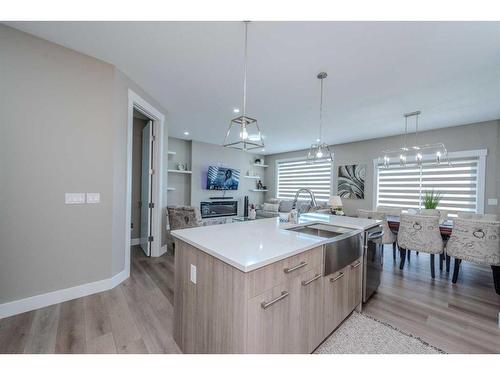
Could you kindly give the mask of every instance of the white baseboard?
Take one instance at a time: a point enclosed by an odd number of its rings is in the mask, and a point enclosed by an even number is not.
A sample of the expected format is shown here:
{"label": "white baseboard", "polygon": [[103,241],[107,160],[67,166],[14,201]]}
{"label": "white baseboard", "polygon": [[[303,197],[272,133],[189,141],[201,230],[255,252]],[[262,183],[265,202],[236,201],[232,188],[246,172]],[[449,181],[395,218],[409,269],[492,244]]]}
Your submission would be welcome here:
{"label": "white baseboard", "polygon": [[133,238],[135,239],[131,239],[131,246],[141,245],[140,244],[140,238]]}
{"label": "white baseboard", "polygon": [[124,270],[111,278],[85,284],[30,297],[23,299],[5,303],[0,305],[0,319],[49,306],[89,295],[105,291],[114,288],[129,277],[128,271]]}
{"label": "white baseboard", "polygon": [[163,255],[164,254],[168,251],[168,247],[169,246],[165,245],[161,247],[159,256]]}

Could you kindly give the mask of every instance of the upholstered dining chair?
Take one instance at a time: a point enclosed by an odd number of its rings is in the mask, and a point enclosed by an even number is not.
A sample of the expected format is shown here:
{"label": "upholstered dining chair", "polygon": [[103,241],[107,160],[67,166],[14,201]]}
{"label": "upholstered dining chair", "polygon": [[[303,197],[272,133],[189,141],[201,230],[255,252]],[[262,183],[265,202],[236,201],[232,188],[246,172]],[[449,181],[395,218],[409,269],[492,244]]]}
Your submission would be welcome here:
{"label": "upholstered dining chair", "polygon": [[400,224],[397,238],[397,242],[401,253],[401,258],[400,269],[403,269],[406,256],[406,250],[410,249],[430,254],[431,277],[435,279],[435,267],[434,269],[435,254],[442,254],[444,246],[439,227],[439,216],[414,215],[402,213],[400,216]]}
{"label": "upholstered dining chair", "polygon": [[466,213],[459,213],[457,218],[476,220],[498,221],[500,220],[499,215],[493,214],[486,214]]}
{"label": "upholstered dining chair", "polygon": [[[201,218],[201,214],[197,208],[190,206],[167,206],[167,213],[168,223],[170,231],[173,230],[189,228],[201,226],[203,225]],[[173,242],[173,241],[169,234],[169,242]],[[172,247],[175,251],[175,243],[173,243]]]}
{"label": "upholstered dining chair", "polygon": [[388,224],[387,216],[384,212],[364,210],[365,209],[357,209],[357,216],[361,218],[365,218],[378,220],[382,220],[382,225],[383,235],[380,241],[382,245],[388,244],[392,244],[393,248],[393,259],[396,259],[396,241],[397,239],[395,234],[391,230]]}
{"label": "upholstered dining chair", "polygon": [[457,282],[460,266],[462,260],[473,262],[479,264],[491,266],[493,274],[494,284],[496,293],[500,295],[500,221],[493,221],[457,218],[453,220],[453,227],[452,232],[447,244],[446,249],[447,254],[454,257],[454,269],[452,281],[453,285]]}
{"label": "upholstered dining chair", "polygon": [[[431,209],[420,209],[419,211],[418,209],[418,214],[422,215],[431,216],[436,216],[440,218],[440,223],[444,222],[448,217],[449,212],[445,210]],[[443,268],[443,262],[446,261],[446,272],[450,272],[450,257],[444,252],[440,254],[439,263],[439,267],[441,271]],[[445,247],[446,245],[446,239],[445,241]]]}
{"label": "upholstered dining chair", "polygon": [[[379,205],[376,209],[378,213],[379,212],[384,214],[387,220],[387,216],[395,216],[399,217],[402,211],[402,209],[401,208],[386,206]],[[396,259],[397,241],[397,237],[396,233],[392,232],[394,238],[393,247],[393,259]],[[410,252],[408,252],[408,256],[410,256]]]}
{"label": "upholstered dining chair", "polygon": [[189,228],[201,226],[202,224],[201,216],[199,212],[195,207],[189,206],[167,206],[168,219],[170,230],[173,230]]}

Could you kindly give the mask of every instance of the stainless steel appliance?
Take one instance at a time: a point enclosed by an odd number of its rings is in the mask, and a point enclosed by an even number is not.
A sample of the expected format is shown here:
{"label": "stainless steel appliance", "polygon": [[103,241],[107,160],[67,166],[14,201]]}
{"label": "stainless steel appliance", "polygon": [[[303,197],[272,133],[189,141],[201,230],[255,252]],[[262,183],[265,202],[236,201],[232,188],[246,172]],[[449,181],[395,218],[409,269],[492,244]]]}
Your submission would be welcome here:
{"label": "stainless steel appliance", "polygon": [[383,232],[381,225],[376,225],[364,231],[332,225],[320,224],[313,224],[287,229],[296,232],[332,239],[325,244],[324,267],[324,276],[331,274],[345,267],[363,255],[363,302],[367,301],[380,285],[383,260],[383,247],[381,243]]}
{"label": "stainless steel appliance", "polygon": [[363,254],[362,239],[362,231],[354,229],[337,226],[318,224],[317,224],[288,229],[294,231],[326,238],[331,238],[332,240],[325,244],[324,265],[324,276],[329,275],[345,267],[357,259]]}
{"label": "stainless steel appliance", "polygon": [[367,301],[377,289],[380,285],[383,262],[383,246],[380,241],[382,237],[383,233],[381,225],[377,225],[367,230],[363,233],[363,241],[364,245],[363,254],[364,258],[363,266],[364,264],[363,277],[363,302],[366,303]]}

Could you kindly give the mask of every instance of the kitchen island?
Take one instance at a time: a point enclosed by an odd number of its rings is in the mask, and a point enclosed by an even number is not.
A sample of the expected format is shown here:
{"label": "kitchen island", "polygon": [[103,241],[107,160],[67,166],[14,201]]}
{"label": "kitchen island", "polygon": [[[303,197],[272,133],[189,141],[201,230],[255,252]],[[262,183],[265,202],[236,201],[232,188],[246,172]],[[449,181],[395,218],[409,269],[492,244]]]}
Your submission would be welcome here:
{"label": "kitchen island", "polygon": [[[325,275],[325,247],[333,242],[359,235],[365,230],[378,225],[378,221],[319,214],[301,215],[299,224],[283,224],[276,218],[179,230],[172,232],[176,244],[175,267],[174,314],[174,338],[183,353],[310,353],[355,309],[361,310],[363,266],[362,249],[350,263]],[[324,235],[328,226],[335,226],[350,229],[342,231],[339,227],[334,238]],[[303,226],[314,227],[319,224],[318,235],[312,235],[301,231]]]}

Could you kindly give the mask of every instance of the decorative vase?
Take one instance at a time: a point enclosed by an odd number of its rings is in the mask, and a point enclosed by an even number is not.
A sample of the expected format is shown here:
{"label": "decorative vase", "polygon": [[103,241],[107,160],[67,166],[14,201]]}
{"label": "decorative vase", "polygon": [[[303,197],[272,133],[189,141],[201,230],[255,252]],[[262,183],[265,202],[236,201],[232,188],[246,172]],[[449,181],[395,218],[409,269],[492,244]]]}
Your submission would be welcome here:
{"label": "decorative vase", "polygon": [[256,210],[254,209],[250,209],[248,214],[248,218],[251,220],[257,219],[256,218]]}

